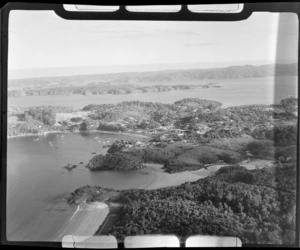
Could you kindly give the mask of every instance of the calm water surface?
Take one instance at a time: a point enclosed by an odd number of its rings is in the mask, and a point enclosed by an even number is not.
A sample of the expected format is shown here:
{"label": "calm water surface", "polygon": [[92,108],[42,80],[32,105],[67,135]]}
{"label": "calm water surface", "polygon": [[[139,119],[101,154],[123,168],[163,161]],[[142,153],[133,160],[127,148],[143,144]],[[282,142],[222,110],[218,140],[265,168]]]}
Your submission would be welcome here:
{"label": "calm water surface", "polygon": [[[97,132],[87,134],[77,133],[63,133],[49,134],[45,136],[35,136],[21,137],[8,140],[7,177],[7,234],[8,240],[17,241],[51,241],[58,240],[57,235],[67,224],[77,208],[70,208],[66,203],[65,198],[76,189],[85,185],[94,185],[117,189],[128,189],[132,188],[153,189],[168,186],[179,185],[187,181],[194,181],[212,174],[215,172],[203,169],[197,171],[169,174],[164,172],[159,164],[149,164],[143,169],[132,171],[108,171],[90,172],[85,166],[92,157],[92,152],[105,154],[107,149],[102,147],[104,142],[111,143],[115,140],[128,140],[133,139],[145,141],[150,139],[126,134],[109,134]],[[63,168],[69,163],[78,165],[75,169],[69,171]]]}
{"label": "calm water surface", "polygon": [[[107,150],[102,148],[103,141],[113,141],[117,139],[129,140],[134,138],[142,141],[147,139],[129,135],[115,134],[101,134],[96,132],[89,134],[72,133],[68,134],[49,134],[45,136],[34,136],[8,139],[7,182],[7,235],[9,240],[45,240],[49,238],[54,231],[59,229],[61,222],[66,216],[70,216],[70,210],[63,205],[62,199],[67,194],[84,185],[96,185],[118,189],[137,188],[143,185],[149,176],[142,171],[118,172],[111,171],[97,172],[90,172],[85,166],[92,157],[92,152],[101,153],[105,154]],[[74,164],[78,164],[77,168],[70,171],[62,168],[69,163]],[[98,142],[95,138],[97,135],[102,142]]]}
{"label": "calm water surface", "polygon": [[123,101],[128,101],[137,100],[150,102],[173,103],[184,98],[199,98],[213,100],[223,103],[224,107],[251,104],[270,104],[277,103],[282,99],[291,96],[298,97],[297,81],[297,77],[293,76],[286,76],[284,77],[269,77],[259,78],[237,79],[203,80],[199,80],[199,84],[206,84],[210,82],[218,83],[222,88],[195,89],[166,92],[134,94],[110,95],[112,94],[102,95],[97,95],[85,96],[81,95],[65,96],[37,96],[15,97],[9,97],[8,102],[8,106],[28,106],[49,105],[53,105],[53,101],[55,100],[56,105],[69,106],[80,108],[90,104],[114,104]]}

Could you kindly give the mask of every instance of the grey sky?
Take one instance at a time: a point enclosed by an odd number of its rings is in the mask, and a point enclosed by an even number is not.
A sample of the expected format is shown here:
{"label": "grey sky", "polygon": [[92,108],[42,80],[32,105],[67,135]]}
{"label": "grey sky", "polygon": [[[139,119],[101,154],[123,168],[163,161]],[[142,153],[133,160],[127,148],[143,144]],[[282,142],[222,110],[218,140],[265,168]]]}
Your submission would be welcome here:
{"label": "grey sky", "polygon": [[260,13],[253,14],[248,20],[236,22],[151,22],[145,21],[141,22],[119,21],[73,21],[61,19],[52,11],[19,11],[15,10],[10,13],[9,25],[9,70],[17,70],[31,68],[110,66],[115,65],[123,65],[127,67],[131,65],[188,63],[199,62],[209,65],[223,65],[275,63],[277,61],[297,61],[298,27],[298,21],[296,15],[292,14]]}

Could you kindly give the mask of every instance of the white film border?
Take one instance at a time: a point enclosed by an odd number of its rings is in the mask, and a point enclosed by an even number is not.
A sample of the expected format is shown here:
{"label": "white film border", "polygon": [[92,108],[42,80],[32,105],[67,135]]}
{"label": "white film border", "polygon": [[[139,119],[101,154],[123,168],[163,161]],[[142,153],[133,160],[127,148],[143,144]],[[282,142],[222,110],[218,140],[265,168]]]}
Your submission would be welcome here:
{"label": "white film border", "polygon": [[[125,238],[124,243],[124,248],[148,248],[169,247],[180,248],[180,241],[178,237],[174,235],[142,235],[140,236],[129,236]],[[65,235],[62,240],[62,248],[95,248],[101,249],[108,248],[118,248],[118,244],[116,238],[113,236],[81,236]],[[185,247],[241,247],[242,243],[240,239],[236,237],[214,236],[209,236],[199,235],[197,236],[191,236],[187,239],[185,243]]]}

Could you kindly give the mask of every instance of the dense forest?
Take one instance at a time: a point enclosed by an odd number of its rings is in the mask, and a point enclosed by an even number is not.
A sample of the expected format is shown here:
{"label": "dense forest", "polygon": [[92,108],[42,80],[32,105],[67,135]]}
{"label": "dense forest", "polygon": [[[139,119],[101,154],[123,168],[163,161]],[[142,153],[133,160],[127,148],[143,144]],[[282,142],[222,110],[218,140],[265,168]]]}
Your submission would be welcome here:
{"label": "dense forest", "polygon": [[150,191],[142,190],[131,190],[122,192],[121,201],[126,204],[119,222],[107,231],[122,240],[126,235],[149,234],[175,234],[179,236],[186,236],[198,234],[211,235],[238,236],[243,243],[290,244],[295,241],[295,216],[296,202],[295,189],[296,185],[295,178],[296,169],[294,165],[283,169],[276,167],[274,169],[250,170],[238,166],[226,167],[220,169],[215,176],[206,178],[192,183],[187,183],[177,187]]}
{"label": "dense forest", "polygon": [[118,240],[122,240],[129,235],[158,234],[175,234],[182,238],[192,235],[199,234],[204,235],[235,236],[240,238],[244,244],[250,243],[267,244],[293,244],[295,240],[296,182],[296,165],[295,161],[293,164],[253,170],[249,170],[240,166],[229,166],[219,169],[214,176],[207,177],[194,182],[188,182],[176,187],[170,187],[153,190],[141,190],[137,189],[121,191],[104,189],[99,187],[83,187],[72,193],[68,200],[70,204],[77,203],[84,196],[87,201],[103,200],[103,193],[109,198],[108,202],[121,203],[123,207],[115,224],[104,229],[101,233],[114,235]]}
{"label": "dense forest", "polygon": [[124,209],[120,221],[107,231],[120,239],[127,235],[163,233],[161,234],[175,234],[181,236],[187,236],[196,234],[234,236],[239,237],[243,243],[292,244],[295,238],[295,211],[296,207],[295,186],[295,166],[283,170],[279,168],[248,171],[240,166],[223,168],[218,171],[215,176],[206,178],[193,183],[187,183],[177,187],[150,191],[140,190],[134,190],[124,191],[121,201],[128,205]]}

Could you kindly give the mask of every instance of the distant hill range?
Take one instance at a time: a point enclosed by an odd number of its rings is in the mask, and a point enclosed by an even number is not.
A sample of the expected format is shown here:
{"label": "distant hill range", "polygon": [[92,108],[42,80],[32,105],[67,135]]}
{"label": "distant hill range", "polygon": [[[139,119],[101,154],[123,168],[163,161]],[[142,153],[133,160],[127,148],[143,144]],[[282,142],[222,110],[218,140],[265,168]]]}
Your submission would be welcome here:
{"label": "distant hill range", "polygon": [[219,87],[216,83],[208,82],[207,84],[199,83],[199,80],[237,79],[265,77],[270,76],[297,76],[298,71],[296,62],[292,64],[278,64],[254,66],[250,65],[223,67],[225,68],[195,69],[169,70],[145,72],[110,73],[106,74],[79,75],[60,77],[47,77],[19,79],[9,80],[8,86],[9,96],[40,95],[75,94],[125,94],[141,92],[151,92],[170,91],[174,89],[180,89]]}

